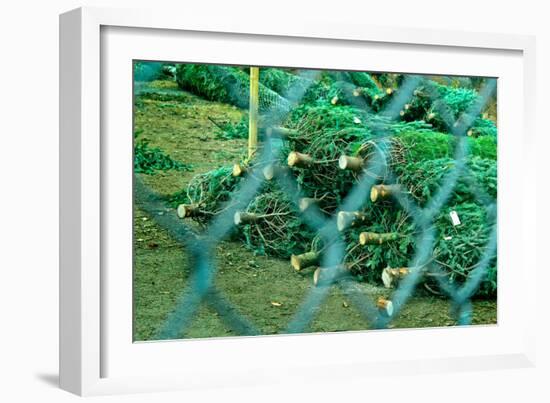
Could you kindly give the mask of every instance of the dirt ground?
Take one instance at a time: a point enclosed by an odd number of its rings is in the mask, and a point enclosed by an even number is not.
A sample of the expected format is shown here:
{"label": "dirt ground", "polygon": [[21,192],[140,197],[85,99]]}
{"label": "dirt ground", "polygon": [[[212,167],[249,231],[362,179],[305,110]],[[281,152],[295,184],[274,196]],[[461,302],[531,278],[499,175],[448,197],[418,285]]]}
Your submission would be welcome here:
{"label": "dirt ground", "polygon": [[[230,105],[207,101],[178,89],[173,81],[156,81],[145,86],[136,86],[137,95],[135,113],[135,130],[153,146],[160,148],[173,159],[193,165],[192,171],[175,171],[161,172],[151,175],[137,174],[145,184],[162,195],[169,195],[183,189],[194,175],[238,161],[246,151],[246,140],[224,140],[216,138],[215,131],[216,127],[209,118],[219,123],[238,121],[244,112]],[[263,256],[256,256],[241,243],[224,241],[217,248],[217,273],[215,284],[227,299],[265,335],[284,332],[297,309],[313,286],[312,271],[296,272],[291,268],[289,262]],[[134,215],[134,339],[138,341],[157,339],[157,333],[188,284],[190,270],[185,250],[144,212],[136,207]],[[337,287],[333,287],[308,330],[312,332],[363,330],[372,326]],[[449,300],[422,292],[412,297],[390,326],[394,328],[451,326],[456,323],[450,314]],[[185,333],[178,336],[195,338],[229,336],[237,335],[224,323],[217,312],[203,305]],[[475,300],[473,304],[473,324],[495,324],[497,319],[496,300]],[[374,300],[379,296],[390,296],[390,290],[366,284],[357,284],[359,292]],[[174,209],[167,209],[166,214],[175,214]]]}

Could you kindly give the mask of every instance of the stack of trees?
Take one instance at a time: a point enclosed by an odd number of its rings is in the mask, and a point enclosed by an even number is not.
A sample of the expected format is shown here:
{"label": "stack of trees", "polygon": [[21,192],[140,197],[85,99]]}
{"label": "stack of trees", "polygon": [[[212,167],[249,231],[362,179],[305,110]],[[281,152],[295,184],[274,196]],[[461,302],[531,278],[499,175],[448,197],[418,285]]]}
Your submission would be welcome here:
{"label": "stack of trees", "polygon": [[[392,74],[373,75],[356,72],[323,72],[315,80],[299,77],[289,70],[267,69],[261,75],[260,95],[274,93],[273,99],[283,98],[290,88],[301,86],[305,96],[298,106],[288,111],[283,122],[275,126],[267,126],[263,134],[268,138],[276,138],[284,144],[279,159],[261,167],[266,180],[261,191],[247,208],[235,214],[236,235],[257,253],[288,258],[296,271],[311,268],[317,281],[322,273],[321,256],[326,247],[302,221],[302,212],[314,205],[328,218],[334,217],[342,238],[346,244],[346,253],[340,269],[366,281],[393,286],[410,271],[408,265],[415,252],[416,238],[419,232],[414,220],[396,199],[403,197],[424,208],[445,182],[448,173],[455,167],[454,150],[459,139],[450,134],[439,112],[442,106],[456,117],[470,108],[478,96],[474,88],[451,87],[429,80],[415,91],[410,102],[406,104],[397,122],[382,118],[375,113],[398,92],[404,76]],[[458,284],[466,280],[481,258],[495,222],[495,216],[487,206],[497,198],[496,125],[480,115],[465,139],[469,155],[449,198],[433,219],[436,239],[431,262],[443,268],[447,281]],[[231,204],[232,192],[257,161],[251,160],[198,176],[176,199],[181,205],[177,212],[180,216],[204,223]],[[244,70],[234,67],[177,65],[177,80],[181,87],[208,98],[231,103],[244,108],[248,101],[248,76]],[[341,211],[341,204],[354,186],[366,174],[375,180],[369,196],[358,211]],[[303,197],[296,203],[272,179],[277,175],[289,175],[295,180]],[[488,275],[478,291],[479,295],[494,296],[496,292],[496,258],[494,258]],[[369,164],[375,154],[381,152],[386,156],[385,166],[374,172]],[[353,98],[362,98],[369,108],[358,108]],[[434,290],[433,281],[427,273],[424,280]],[[451,219],[451,213],[460,217],[460,225]],[[435,101],[430,96],[435,90],[438,96]]]}

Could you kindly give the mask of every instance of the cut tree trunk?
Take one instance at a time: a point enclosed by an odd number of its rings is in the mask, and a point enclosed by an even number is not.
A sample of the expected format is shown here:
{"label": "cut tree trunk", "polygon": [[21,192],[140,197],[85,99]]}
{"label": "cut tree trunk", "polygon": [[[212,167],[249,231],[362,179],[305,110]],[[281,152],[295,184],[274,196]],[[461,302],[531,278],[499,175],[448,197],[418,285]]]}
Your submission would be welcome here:
{"label": "cut tree trunk", "polygon": [[386,299],[382,297],[379,297],[377,301],[377,307],[379,311],[386,315],[386,316],[391,317],[393,313],[393,303],[389,300]]}
{"label": "cut tree trunk", "polygon": [[313,163],[313,159],[310,155],[293,151],[289,153],[287,160],[288,166],[293,167],[308,167],[312,165]]}
{"label": "cut tree trunk", "polygon": [[238,211],[234,215],[234,224],[238,226],[238,225],[251,224],[257,222],[261,219],[261,216],[260,216],[256,214]]}
{"label": "cut tree trunk", "polygon": [[345,170],[350,170],[356,172],[360,171],[362,170],[364,165],[364,161],[362,158],[343,155],[342,154],[339,158],[338,163],[340,169]]}
{"label": "cut tree trunk", "polygon": [[359,242],[361,245],[376,244],[382,244],[389,241],[393,241],[399,238],[397,233],[382,233],[366,232],[362,232],[359,236]]}
{"label": "cut tree trunk", "polygon": [[202,213],[198,205],[196,204],[180,204],[177,208],[177,214],[179,218],[196,217],[202,215]]}
{"label": "cut tree trunk", "polygon": [[[348,267],[344,265],[339,265],[331,269],[327,268],[319,267],[314,271],[313,278],[313,282],[316,287],[320,284],[325,284],[329,285],[334,282],[344,277],[349,276],[350,272]],[[331,271],[334,270],[334,272]]]}
{"label": "cut tree trunk", "polygon": [[311,251],[298,255],[291,255],[290,261],[293,268],[297,271],[299,271],[305,268],[317,265],[319,262],[320,256],[319,252]]}
{"label": "cut tree trunk", "polygon": [[288,172],[288,168],[283,166],[281,166],[275,163],[274,163],[266,165],[262,170],[262,173],[264,177],[267,181],[271,181],[275,176],[280,175],[286,175]]}
{"label": "cut tree trunk", "polygon": [[273,164],[269,164],[262,169],[262,173],[263,173],[265,179],[269,181],[273,179],[276,173],[276,166]]}
{"label": "cut tree trunk", "polygon": [[382,200],[387,199],[394,195],[398,194],[400,191],[400,185],[387,185],[381,184],[379,185],[375,185],[371,187],[370,197],[372,202],[376,202],[378,200]]}
{"label": "cut tree trunk", "polygon": [[232,175],[235,177],[239,177],[245,174],[247,170],[247,169],[244,165],[238,164],[234,164],[233,166]]}
{"label": "cut tree trunk", "polygon": [[383,270],[382,275],[382,279],[383,283],[386,288],[392,288],[395,283],[396,282],[404,277],[409,274],[410,269],[405,267],[401,268],[392,268],[388,267]]}
{"label": "cut tree trunk", "polygon": [[353,227],[358,225],[363,224],[367,221],[367,217],[364,213],[356,211],[351,212],[349,211],[340,211],[337,215],[337,227],[339,231],[343,231],[349,227]]}
{"label": "cut tree trunk", "polygon": [[305,198],[299,198],[299,208],[301,212],[303,212],[313,205],[317,205],[318,204],[320,200],[316,198],[303,197]]}

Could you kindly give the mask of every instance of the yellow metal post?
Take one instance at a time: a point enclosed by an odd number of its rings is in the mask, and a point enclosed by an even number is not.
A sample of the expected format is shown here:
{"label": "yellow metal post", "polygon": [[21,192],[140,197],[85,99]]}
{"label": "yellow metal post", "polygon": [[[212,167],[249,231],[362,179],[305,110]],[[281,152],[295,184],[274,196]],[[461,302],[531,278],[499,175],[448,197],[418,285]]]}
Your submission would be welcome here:
{"label": "yellow metal post", "polygon": [[248,158],[251,159],[257,149],[258,129],[258,121],[259,99],[259,67],[250,67],[250,88],[249,111],[249,128],[248,151]]}

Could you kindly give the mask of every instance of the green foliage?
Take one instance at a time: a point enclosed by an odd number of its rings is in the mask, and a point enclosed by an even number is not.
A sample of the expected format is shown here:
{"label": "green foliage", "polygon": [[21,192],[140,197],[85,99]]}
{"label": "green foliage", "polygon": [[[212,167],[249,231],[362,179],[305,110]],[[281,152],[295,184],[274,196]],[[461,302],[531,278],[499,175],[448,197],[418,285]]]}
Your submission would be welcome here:
{"label": "green foliage", "polygon": [[[322,106],[329,107],[335,105],[344,105],[348,106],[353,104],[353,91],[357,88],[348,72],[336,71],[323,71],[316,80],[300,77],[289,72],[285,69],[272,68],[260,69],[260,82],[270,89],[286,97],[290,88],[294,89],[303,94],[300,104],[308,107]],[[370,88],[361,88],[362,91],[372,97],[376,94],[382,96],[383,92],[379,90],[375,83],[371,78]],[[364,77],[360,76],[363,82]]]}
{"label": "green foliage", "polygon": [[404,78],[404,74],[392,73],[378,73],[370,75],[384,88],[391,88],[395,89],[400,86]]}
{"label": "green foliage", "polygon": [[[381,284],[381,272],[386,267],[406,267],[414,251],[414,228],[412,222],[405,212],[399,209],[390,207],[369,204],[365,210],[369,217],[369,224],[348,230],[346,234],[347,250],[345,261],[352,271],[362,279],[371,283]],[[390,241],[382,245],[371,244],[365,245],[359,245],[359,234],[364,231],[383,233],[398,233],[396,241]]]}
{"label": "green foliage", "polygon": [[493,138],[496,142],[497,132],[497,128],[495,124],[492,120],[480,118],[477,118],[474,123],[470,131],[471,136],[476,137],[488,137]]}
{"label": "green foliage", "polygon": [[476,293],[477,296],[486,297],[490,297],[495,298],[497,295],[497,276],[496,257],[491,265],[486,269],[486,273],[482,282],[481,283],[479,288]]}
{"label": "green foliage", "polygon": [[[464,112],[468,111],[477,99],[477,92],[472,89],[442,85],[433,81],[429,81],[425,86],[415,90],[413,98],[409,104],[409,108],[404,113],[403,118],[406,120],[415,120],[422,119],[427,121],[431,124],[438,130],[444,132],[451,132],[446,119],[450,119],[451,124],[459,118]],[[433,99],[434,95],[437,99]]]}
{"label": "green foliage", "polygon": [[429,134],[433,132],[433,127],[429,124],[423,121],[413,121],[409,122],[401,121],[396,121],[384,116],[376,115],[372,115],[368,117],[367,124],[369,128],[377,137],[391,135],[400,136],[405,133],[413,132],[418,135]]}
{"label": "green foliage", "polygon": [[[366,225],[346,231],[347,250],[345,261],[355,275],[369,283],[381,284],[381,272],[386,267],[408,267],[415,252],[416,232],[411,219],[400,209],[387,206],[370,205],[364,210],[371,218]],[[468,278],[486,252],[485,248],[494,225],[494,217],[482,206],[473,202],[462,202],[457,204],[450,204],[441,210],[435,221],[435,243],[432,263],[440,265],[445,274],[444,280],[460,287]],[[382,245],[363,245],[358,244],[359,234],[364,231],[368,231],[381,233],[392,232],[399,234],[397,240],[387,242]],[[490,263],[488,273],[476,295],[486,297],[494,297],[496,293],[496,256]],[[457,226],[453,225],[450,216],[450,211],[456,211],[462,223]],[[434,285],[434,279],[428,277],[424,280]]]}
{"label": "green foliage", "polygon": [[[334,142],[338,139],[347,142],[361,141],[391,135],[401,135],[410,132],[414,132],[414,136],[432,132],[432,126],[422,121],[406,122],[397,122],[386,117],[370,114],[363,110],[347,105],[303,104],[294,109],[287,120],[286,125],[291,128],[298,129],[299,137],[295,139],[297,143],[310,141],[317,136],[330,136]],[[334,132],[339,132],[338,136],[334,136]]]}
{"label": "green foliage", "polygon": [[[436,130],[447,133],[451,130],[443,118],[442,111],[447,111],[448,117],[454,121],[459,118],[461,114],[469,110],[476,101],[478,94],[475,89],[469,88],[448,86],[437,83],[433,81],[429,81],[427,85],[419,88],[414,91],[414,95],[410,101],[402,112],[402,120],[409,121],[424,120],[431,124]],[[473,125],[468,134],[473,137],[489,136],[496,137],[497,133],[496,125],[490,120],[477,117]],[[439,99],[433,100],[429,95],[433,90]]]}
{"label": "green foliage", "polygon": [[477,92],[472,89],[457,87],[459,88],[449,87],[451,86],[438,85],[438,92],[444,103],[450,110],[455,120],[461,114],[469,109],[473,104],[477,98]]}
{"label": "green foliage", "polygon": [[359,87],[364,88],[371,91],[376,91],[382,93],[376,82],[371,75],[365,72],[354,72],[352,71],[348,73],[350,78],[353,83]]}
{"label": "green foliage", "polygon": [[[433,131],[431,126],[422,121],[404,122],[397,122],[375,115],[370,115],[350,106],[335,106],[327,104],[305,104],[295,109],[288,120],[287,125],[297,130],[297,136],[289,138],[289,151],[293,150],[308,154],[317,162],[314,169],[293,169],[298,183],[306,194],[324,195],[322,206],[331,212],[340,203],[357,180],[357,175],[350,172],[335,169],[336,160],[343,154],[366,156],[373,151],[373,144],[379,144],[379,140],[387,140],[388,136],[394,136],[388,155],[390,165],[398,168],[405,162],[415,162],[443,158],[450,158],[454,156],[457,138],[449,135]],[[496,142],[492,139],[481,138],[477,139],[469,138],[466,141],[471,150],[471,155],[492,159],[496,159]]]}
{"label": "green foliage", "polygon": [[407,161],[417,161],[448,157],[452,156],[456,139],[453,137],[443,133],[433,131],[420,133],[413,131],[408,132],[404,132],[399,135],[400,140],[406,146]]}
{"label": "green foliage", "polygon": [[229,122],[224,124],[218,125],[218,129],[216,132],[216,137],[228,140],[235,139],[245,139],[248,137],[249,127],[249,118],[247,114],[244,114],[238,122],[234,123]]}
{"label": "green foliage", "polygon": [[[473,203],[463,203],[455,205],[451,205],[443,209],[436,220],[436,227],[438,231],[437,239],[433,254],[436,263],[440,265],[448,273],[445,280],[456,285],[462,285],[476,267],[486,252],[485,248],[495,224],[493,214],[488,214],[485,208]],[[487,276],[477,293],[480,296],[495,296],[497,291],[496,284],[496,256],[491,262]],[[456,211],[461,221],[460,225],[454,227],[449,215],[451,211]]]}
{"label": "green foliage", "polygon": [[285,97],[290,89],[296,89],[304,91],[311,84],[311,80],[303,78],[291,73],[287,69],[275,68],[260,68],[260,83],[266,87]]}
{"label": "green foliage", "polygon": [[280,69],[276,68],[261,68],[260,71],[260,75],[259,80],[262,84],[276,92],[280,94],[284,93],[289,87],[291,83],[291,78],[293,75],[286,72]]}
{"label": "green foliage", "polygon": [[293,169],[296,179],[306,194],[323,196],[323,207],[329,211],[333,211],[354,184],[354,176],[349,172],[336,169],[337,160],[340,155],[348,152],[350,146],[361,144],[371,136],[370,130],[365,124],[367,117],[365,113],[349,106],[335,106],[327,104],[306,105],[295,108],[286,124],[297,131],[298,135],[289,139],[287,153],[293,150],[311,155],[316,162],[314,169]]}
{"label": "green foliage", "polygon": [[393,90],[397,87],[381,88],[369,73],[355,72],[331,71],[324,71],[320,76],[306,91],[301,103],[312,106],[319,105],[351,105],[360,106],[361,109],[371,109],[378,111],[392,98],[391,94],[386,93],[387,88]]}
{"label": "green foliage", "polygon": [[[497,196],[497,181],[498,169],[496,161],[494,160],[483,159],[478,157],[472,157],[467,164],[467,169],[463,176],[469,181],[473,180],[479,187],[479,191],[483,191],[495,200]],[[463,192],[463,188],[459,186],[463,183],[462,181],[457,189],[457,193]],[[468,182],[464,184],[470,189],[472,189]]]}
{"label": "green foliage", "polygon": [[279,190],[273,190],[264,192],[255,197],[248,207],[247,212],[263,216],[257,223],[244,226],[242,230],[248,247],[257,254],[288,258],[292,254],[302,253],[312,241],[315,234],[305,226],[294,211],[288,196]]}
{"label": "green foliage", "polygon": [[469,140],[469,151],[470,155],[495,160],[497,159],[497,140],[496,136],[482,136],[477,138]]}
{"label": "green foliage", "polygon": [[154,174],[158,171],[178,170],[176,171],[188,171],[192,169],[191,165],[174,160],[167,155],[158,147],[151,147],[148,140],[137,140],[139,133],[135,135],[136,140],[134,147],[134,173]]}
{"label": "green foliage", "polygon": [[[417,161],[429,159],[436,159],[440,158],[453,157],[454,155],[458,138],[446,134],[429,130],[417,131],[407,131],[403,130],[398,136],[406,150],[407,161]],[[479,138],[469,138],[466,140],[469,151],[469,155],[484,158],[496,160],[496,138],[492,137],[481,137]]]}
{"label": "green foliage", "polygon": [[[402,185],[420,205],[425,205],[428,200],[430,200],[443,185],[447,175],[456,165],[456,160],[449,158],[440,158],[417,161],[396,167],[396,171],[398,175],[398,180]],[[480,191],[496,199],[497,187],[497,172],[496,161],[477,157],[472,157],[468,161],[453,190],[450,203],[459,203],[472,202],[481,196]],[[475,180],[479,188],[475,188],[470,185],[472,179]]]}
{"label": "green foliage", "polygon": [[230,103],[242,108],[248,107],[249,76],[237,67],[216,65],[196,64],[178,64],[176,68],[176,81],[181,88],[192,92],[209,100]]}
{"label": "green foliage", "polygon": [[202,222],[208,221],[211,217],[219,212],[231,199],[231,195],[240,181],[240,178],[236,178],[231,175],[232,167],[224,166],[195,176],[194,176],[187,186],[187,188],[175,193],[169,197],[169,202],[171,206],[176,207],[180,204],[184,203],[197,204],[205,211],[211,213],[207,216],[193,217]]}
{"label": "green foliage", "polygon": [[[229,103],[241,108],[248,108],[249,104],[249,99],[250,77],[241,68],[230,66],[195,64],[178,64],[176,67],[176,80],[178,84],[182,89],[190,91],[206,99],[214,101]],[[288,101],[262,84],[259,84],[259,103],[260,111],[270,110],[273,114],[278,114],[288,110],[290,107]]]}
{"label": "green foliage", "polygon": [[336,87],[334,78],[330,76],[327,72],[323,72],[315,81],[310,84],[302,99],[300,103],[303,105],[308,104],[312,105],[317,104],[330,104],[330,101],[333,97],[338,95],[340,91]]}
{"label": "green foliage", "polygon": [[353,127],[363,127],[363,123],[367,118],[367,114],[363,111],[357,109],[350,106],[335,106],[328,104],[303,104],[292,110],[287,122],[288,127],[298,129],[301,136],[308,140],[323,130],[332,129],[341,129]]}

